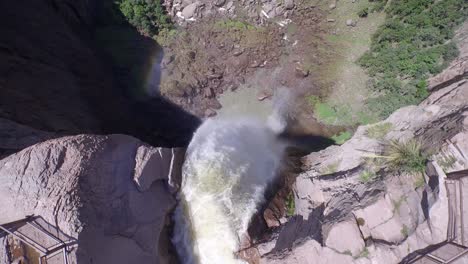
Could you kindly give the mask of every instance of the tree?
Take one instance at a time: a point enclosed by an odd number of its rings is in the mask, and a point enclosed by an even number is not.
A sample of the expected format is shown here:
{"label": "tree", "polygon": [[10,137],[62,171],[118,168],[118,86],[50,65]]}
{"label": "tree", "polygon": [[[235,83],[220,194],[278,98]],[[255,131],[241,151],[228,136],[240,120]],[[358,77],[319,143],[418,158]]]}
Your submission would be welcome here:
{"label": "tree", "polygon": [[161,4],[160,0],[120,0],[116,2],[118,3],[119,8],[130,24],[134,26],[142,33],[149,36],[153,36],[158,34],[160,30],[168,29],[172,27],[170,20]]}

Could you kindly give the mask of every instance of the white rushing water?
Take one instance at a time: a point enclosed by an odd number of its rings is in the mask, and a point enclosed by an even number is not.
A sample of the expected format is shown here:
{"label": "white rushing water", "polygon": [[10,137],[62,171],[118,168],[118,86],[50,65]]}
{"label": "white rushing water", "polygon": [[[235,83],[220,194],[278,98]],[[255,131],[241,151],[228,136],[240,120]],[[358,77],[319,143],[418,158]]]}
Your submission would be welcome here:
{"label": "white rushing water", "polygon": [[250,220],[264,196],[265,189],[277,174],[284,148],[283,144],[277,140],[278,127],[281,122],[276,121],[267,126],[258,120],[246,119],[225,120],[221,119],[211,119],[204,122],[195,134],[188,148],[183,169],[183,178],[178,207],[175,214],[175,227],[173,240],[183,264],[216,264],[245,263],[235,257],[235,252],[239,250],[240,237],[246,232]]}

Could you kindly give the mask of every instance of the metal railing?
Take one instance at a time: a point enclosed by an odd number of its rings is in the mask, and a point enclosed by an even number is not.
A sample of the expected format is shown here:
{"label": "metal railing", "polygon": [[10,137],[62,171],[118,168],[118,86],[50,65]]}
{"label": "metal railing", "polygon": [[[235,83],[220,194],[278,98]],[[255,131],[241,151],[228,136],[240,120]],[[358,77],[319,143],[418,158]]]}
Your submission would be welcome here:
{"label": "metal railing", "polygon": [[[27,218],[6,224],[0,225],[0,230],[24,243],[29,246],[35,250],[39,253],[39,257],[38,262],[41,264],[47,264],[47,260],[58,255],[58,254],[62,254],[63,262],[65,264],[69,264],[69,251],[77,244],[77,240],[61,233],[68,238],[65,240],[63,240],[58,236],[56,236],[50,232],[44,227],[37,223],[36,220],[40,219],[43,220],[46,225],[52,226],[40,217],[27,217]],[[47,247],[34,239],[23,232],[19,230],[18,226],[26,226],[26,225],[31,227],[38,232],[49,239],[56,243],[51,246]],[[58,231],[58,226],[53,228]]]}

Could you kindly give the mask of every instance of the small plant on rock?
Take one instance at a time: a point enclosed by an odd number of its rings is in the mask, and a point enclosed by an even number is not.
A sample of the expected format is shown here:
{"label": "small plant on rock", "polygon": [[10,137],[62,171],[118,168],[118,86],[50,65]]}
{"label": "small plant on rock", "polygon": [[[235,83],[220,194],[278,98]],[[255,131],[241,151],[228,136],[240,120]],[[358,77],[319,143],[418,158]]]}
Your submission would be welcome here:
{"label": "small plant on rock", "polygon": [[357,258],[368,258],[369,256],[369,251],[367,247],[364,247],[364,248],[360,253]]}
{"label": "small plant on rock", "polygon": [[409,236],[409,231],[407,226],[405,225],[403,225],[402,229],[400,231],[401,233],[405,238]]}
{"label": "small plant on rock", "polygon": [[364,226],[365,224],[365,219],[364,219],[360,217],[356,219],[357,224],[360,226]]}
{"label": "small plant on rock", "polygon": [[368,170],[364,170],[359,176],[359,180],[364,183],[370,182],[374,180],[376,178],[376,174],[372,171]]}
{"label": "small plant on rock", "polygon": [[291,191],[288,196],[287,195],[285,206],[286,204],[286,212],[287,216],[293,216],[295,212],[295,199],[293,191]]}
{"label": "small plant on rock", "polygon": [[389,167],[394,170],[409,172],[411,173],[424,171],[428,158],[428,156],[424,153],[422,149],[422,144],[418,141],[413,139],[403,142],[397,140],[393,140],[387,145],[385,153],[382,157],[386,159]]}
{"label": "small plant on rock", "polygon": [[453,167],[457,161],[457,159],[452,155],[446,155],[448,156],[443,156],[438,159],[437,158],[437,162],[441,167],[444,171],[447,171]]}

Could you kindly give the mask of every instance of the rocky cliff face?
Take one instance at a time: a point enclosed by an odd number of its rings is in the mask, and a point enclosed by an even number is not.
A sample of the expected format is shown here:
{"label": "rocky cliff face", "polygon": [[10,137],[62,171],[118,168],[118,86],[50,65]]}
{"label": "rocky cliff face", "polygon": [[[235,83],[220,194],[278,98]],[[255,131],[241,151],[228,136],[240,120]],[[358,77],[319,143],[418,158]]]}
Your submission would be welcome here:
{"label": "rocky cliff face", "polygon": [[[294,185],[295,201],[295,215],[272,234],[269,241],[257,244],[254,249],[260,257],[253,262],[268,263],[316,263],[317,259],[322,263],[398,263],[412,252],[446,240],[448,223],[448,200],[445,188],[445,173],[452,170],[468,168],[466,140],[468,136],[468,82],[466,78],[467,66],[465,62],[467,42],[466,34],[468,23],[465,23],[456,36],[461,52],[460,57],[452,63],[448,69],[430,80],[434,91],[424,102],[417,106],[408,106],[397,111],[386,120],[378,124],[361,127],[357,130],[353,138],[341,146],[333,146],[303,158],[303,173],[299,175]],[[394,139],[402,141],[413,139],[420,140],[433,155],[423,176],[405,173],[397,173],[380,168],[370,161],[372,157],[383,153],[386,142]],[[369,131],[377,126],[385,125],[388,129],[377,138]],[[375,171],[374,179],[368,179],[369,171]],[[450,156],[454,159],[449,165],[445,158]]]}
{"label": "rocky cliff face", "polygon": [[[34,129],[61,134],[98,133],[123,133],[133,135],[153,144],[170,146],[187,144],[193,131],[199,123],[197,119],[159,97],[132,96],[132,91],[136,89],[134,82],[130,82],[129,71],[152,62],[154,56],[149,56],[149,50],[158,50],[157,44],[141,36],[133,29],[125,24],[114,22],[106,5],[113,5],[113,1],[17,1],[11,3],[1,2],[0,30],[2,34],[0,38],[0,117]],[[118,63],[109,57],[104,50],[116,50],[115,46],[123,43],[127,45],[118,51],[118,55],[127,54],[136,60]],[[107,39],[116,35],[125,35],[125,38],[109,43],[102,43],[98,39]],[[110,34],[108,28],[113,28]]]}
{"label": "rocky cliff face", "polygon": [[179,176],[179,169],[184,154],[175,149],[153,148],[130,136],[119,135],[101,136],[83,135],[56,139],[37,144],[0,161],[0,199],[2,203],[0,210],[0,224],[19,220],[32,215],[39,216],[49,223],[57,227],[67,235],[77,240],[77,246],[72,247],[69,263],[169,263],[174,260],[174,255],[170,252],[169,233],[169,214],[175,205],[172,193],[177,186],[172,184]]}

